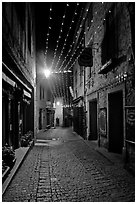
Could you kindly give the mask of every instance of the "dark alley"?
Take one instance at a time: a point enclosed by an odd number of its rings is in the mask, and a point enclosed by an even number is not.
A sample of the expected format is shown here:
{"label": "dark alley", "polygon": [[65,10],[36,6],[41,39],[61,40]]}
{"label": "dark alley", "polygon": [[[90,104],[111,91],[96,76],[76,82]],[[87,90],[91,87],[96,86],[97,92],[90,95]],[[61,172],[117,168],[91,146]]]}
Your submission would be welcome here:
{"label": "dark alley", "polygon": [[46,201],[53,202],[57,201],[74,202],[135,202],[135,196],[135,2],[52,2],[10,2],[2,1],[2,8],[2,106],[2,200],[14,202],[35,202]]}

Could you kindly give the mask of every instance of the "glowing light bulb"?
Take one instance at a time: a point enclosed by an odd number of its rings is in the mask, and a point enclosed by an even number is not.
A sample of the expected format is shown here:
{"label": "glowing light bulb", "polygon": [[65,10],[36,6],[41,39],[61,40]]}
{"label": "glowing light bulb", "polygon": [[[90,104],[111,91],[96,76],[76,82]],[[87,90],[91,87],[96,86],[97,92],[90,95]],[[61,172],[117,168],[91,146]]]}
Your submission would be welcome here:
{"label": "glowing light bulb", "polygon": [[51,72],[49,69],[46,69],[44,73],[45,73],[46,78],[48,78],[50,76]]}

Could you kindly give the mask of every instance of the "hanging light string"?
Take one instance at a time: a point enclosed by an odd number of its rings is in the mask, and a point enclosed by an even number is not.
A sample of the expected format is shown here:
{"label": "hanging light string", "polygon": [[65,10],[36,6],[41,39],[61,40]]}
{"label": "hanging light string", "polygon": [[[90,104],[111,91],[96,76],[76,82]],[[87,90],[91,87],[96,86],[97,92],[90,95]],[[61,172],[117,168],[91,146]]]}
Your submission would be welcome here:
{"label": "hanging light string", "polygon": [[68,70],[67,68],[67,71],[71,69],[74,65],[84,50],[84,47],[80,52],[79,54],[73,63],[69,68]]}
{"label": "hanging light string", "polygon": [[60,95],[58,94],[58,90],[54,87],[57,87],[57,83],[56,80],[57,80],[55,75],[53,74],[51,79],[50,80],[50,85],[49,83],[50,87],[49,85],[50,89],[52,89],[53,94],[56,96]]}
{"label": "hanging light string", "polygon": [[54,81],[54,90],[56,94],[56,97],[59,97],[59,93],[57,88],[58,86],[56,79],[57,81],[57,78],[55,78]]}
{"label": "hanging light string", "polygon": [[65,106],[67,103],[67,99],[65,86],[64,74],[62,73],[63,88],[64,96]]}
{"label": "hanging light string", "polygon": [[[67,59],[67,58],[72,51],[72,49],[76,42],[79,32],[78,30],[77,33],[71,45],[70,44],[70,48],[64,60],[59,68],[59,70],[61,70],[63,66]],[[79,23],[80,23],[82,16],[84,8],[82,8],[81,13],[79,19]],[[82,19],[85,20],[85,19],[86,18]]]}
{"label": "hanging light string", "polygon": [[62,86],[63,84],[62,89],[63,96],[65,96],[65,94],[64,84],[63,75],[63,71],[61,74],[62,82]]}
{"label": "hanging light string", "polygon": [[[71,73],[70,78],[70,86],[73,87],[73,81],[72,78],[73,80],[73,75]],[[72,99],[72,95],[70,93],[70,95]]]}
{"label": "hanging light string", "polygon": [[55,98],[55,94],[56,95],[54,91],[53,87],[50,86],[49,88],[51,91],[53,97]]}
{"label": "hanging light string", "polygon": [[46,44],[45,57],[45,61],[46,63],[48,49],[49,37],[51,28],[51,24],[52,16],[51,18],[52,10],[52,4],[50,4],[49,18],[48,26],[48,30],[46,40]]}
{"label": "hanging light string", "polygon": [[61,75],[59,73],[58,76],[59,86],[60,96],[63,96],[62,83]]}
{"label": "hanging light string", "polygon": [[59,74],[57,74],[59,83],[59,86],[60,96],[63,96],[63,89],[62,85],[63,83],[61,77],[61,75]]}
{"label": "hanging light string", "polygon": [[60,74],[56,74],[57,81],[56,86],[58,90],[59,94],[60,98],[61,97],[63,93],[62,94],[61,83]]}
{"label": "hanging light string", "polygon": [[56,47],[54,51],[53,58],[51,65],[51,66],[53,70],[53,67],[56,56],[59,44],[61,37],[61,33],[62,35],[64,23],[66,16],[67,7],[69,7],[69,5],[67,2],[65,9],[65,10],[62,21],[61,26],[60,33],[59,31],[59,36],[57,42]]}
{"label": "hanging light string", "polygon": [[63,97],[64,101],[64,104],[66,104],[66,98],[65,89],[64,80],[64,76],[63,78],[64,73],[61,73],[62,83],[62,90],[64,98]]}
{"label": "hanging light string", "polygon": [[[97,33],[101,31],[101,22],[100,25],[96,25],[96,26],[95,28],[95,23],[93,19],[91,21],[93,28],[92,29],[94,32],[91,37],[87,44],[87,47],[90,43],[92,39],[93,41],[93,36],[97,35]],[[105,15],[107,11],[110,15],[112,11],[111,10],[107,8],[105,10],[104,4],[106,3],[102,2],[103,9],[104,11],[103,15]],[[99,21],[100,23],[102,19],[102,25],[106,20],[106,18],[104,17]],[[98,13],[98,11],[95,11],[94,15],[95,17]],[[100,45],[97,46],[100,47]]]}
{"label": "hanging light string", "polygon": [[50,89],[53,96],[54,97],[57,95],[55,91],[53,82],[55,81],[51,80],[46,82],[48,82],[49,89]]}
{"label": "hanging light string", "polygon": [[66,80],[65,78],[66,83],[66,87],[67,97],[67,102],[69,105],[69,101],[68,88],[68,73],[66,73],[65,76]]}
{"label": "hanging light string", "polygon": [[61,97],[61,95],[59,87],[59,81],[58,74],[56,74],[55,77],[56,81],[55,79],[55,88],[57,92],[58,97]]}
{"label": "hanging light string", "polygon": [[[77,47],[77,50],[74,51],[73,56],[70,58],[69,62],[67,64],[64,69],[66,70],[67,69],[68,72],[76,62],[78,58],[78,59],[82,52],[83,52],[84,48],[81,50],[80,54],[77,56],[76,60],[74,62],[72,65],[68,70],[67,68],[68,66],[74,57],[74,56],[79,48],[81,43],[82,44],[83,43],[83,39],[85,34],[85,31],[83,36],[78,47]],[[83,26],[81,22],[80,28],[82,28],[85,25],[86,20],[85,21],[86,17],[83,18],[82,22],[84,21]],[[86,9],[86,16],[87,16],[89,9]],[[79,31],[77,31],[77,34]],[[84,47],[84,46],[83,47]]]}
{"label": "hanging light string", "polygon": [[[66,15],[66,11],[67,9],[66,8],[70,5],[68,4],[67,3],[63,17],[62,24],[61,23],[61,28],[57,43],[56,48],[54,52],[54,58],[52,62],[52,66],[53,66],[55,58],[56,58],[56,53],[58,48],[60,37],[61,39],[62,28],[63,30],[64,20]],[[57,76],[56,74],[55,77],[56,77],[54,81],[55,81],[54,85],[55,83],[54,90],[55,92],[58,97],[60,97],[62,93],[61,92],[58,84],[60,83],[58,83],[60,81],[58,77]],[[46,45],[47,43],[46,49],[46,53],[47,55],[48,45],[48,39],[47,37],[47,41]],[[52,8],[50,8],[50,13],[52,10]],[[50,14],[50,21],[52,19]],[[51,28],[49,25],[49,29],[50,31],[51,29]],[[47,36],[49,36],[49,30],[48,32]],[[57,81],[58,79],[58,82]]]}
{"label": "hanging light string", "polygon": [[68,65],[70,64],[72,60],[75,56],[75,55],[80,47],[82,45],[84,36],[83,36],[79,44],[75,50],[73,54],[68,62],[64,68],[64,70],[67,70]]}
{"label": "hanging light string", "polygon": [[62,90],[63,96],[62,94],[63,98],[63,106],[66,102],[65,91],[64,84],[63,73],[61,73],[62,83]]}
{"label": "hanging light string", "polygon": [[49,86],[52,92],[54,99],[57,95],[56,90],[55,91],[54,81],[52,80],[50,80],[50,86]]}
{"label": "hanging light string", "polygon": [[66,72],[63,76],[64,84],[65,93],[66,101],[66,105],[68,100],[67,95],[67,84],[66,77],[64,77],[68,74]]}
{"label": "hanging light string", "polygon": [[[71,69],[74,65],[84,50],[86,48],[83,47],[79,54],[73,63],[69,68],[68,70],[67,68],[67,71]],[[89,40],[88,45],[90,41],[91,40]]]}
{"label": "hanging light string", "polygon": [[62,49],[57,63],[55,67],[55,71],[56,70],[62,56],[65,49],[66,43],[68,38],[73,25],[75,21],[74,21],[76,14],[77,16],[77,11],[79,4],[78,2],[77,4],[72,18],[71,24],[70,24],[68,32],[64,41],[64,44]]}

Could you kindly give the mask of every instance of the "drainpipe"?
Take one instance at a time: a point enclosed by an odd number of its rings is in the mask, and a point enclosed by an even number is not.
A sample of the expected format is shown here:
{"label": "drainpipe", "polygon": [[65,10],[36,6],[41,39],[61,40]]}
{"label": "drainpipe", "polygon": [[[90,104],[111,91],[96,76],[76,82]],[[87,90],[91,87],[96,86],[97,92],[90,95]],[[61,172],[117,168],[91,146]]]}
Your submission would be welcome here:
{"label": "drainpipe", "polygon": [[84,137],[87,141],[87,126],[86,113],[87,113],[86,108],[86,85],[85,80],[86,82],[85,77],[86,77],[85,70],[85,66],[84,69],[84,75],[83,73],[84,77],[84,100],[83,98],[84,106],[84,118],[85,116],[84,121],[85,121],[84,128]]}

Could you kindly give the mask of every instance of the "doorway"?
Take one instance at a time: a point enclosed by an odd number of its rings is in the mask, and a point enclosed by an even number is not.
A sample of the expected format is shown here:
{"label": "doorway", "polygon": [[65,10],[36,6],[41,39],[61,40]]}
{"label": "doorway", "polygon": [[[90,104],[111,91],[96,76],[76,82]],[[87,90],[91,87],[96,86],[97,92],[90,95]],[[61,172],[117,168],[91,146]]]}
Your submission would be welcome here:
{"label": "doorway", "polygon": [[97,134],[97,100],[92,100],[94,101],[90,101],[89,104],[89,140],[96,140],[98,139]]}
{"label": "doorway", "polygon": [[123,95],[122,91],[117,91],[119,92],[111,93],[108,96],[109,116],[108,114],[109,120],[109,145],[108,149],[110,152],[121,153],[122,153],[123,143]]}
{"label": "doorway", "polygon": [[42,109],[39,109],[39,130],[43,129],[42,128]]}

